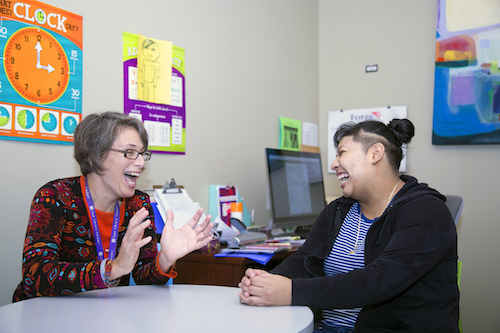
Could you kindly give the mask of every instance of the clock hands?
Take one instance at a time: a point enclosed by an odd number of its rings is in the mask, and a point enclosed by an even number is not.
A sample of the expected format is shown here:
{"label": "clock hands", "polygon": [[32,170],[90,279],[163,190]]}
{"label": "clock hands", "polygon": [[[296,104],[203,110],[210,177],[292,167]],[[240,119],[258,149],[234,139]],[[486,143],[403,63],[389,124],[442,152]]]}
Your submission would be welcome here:
{"label": "clock hands", "polygon": [[47,70],[49,74],[55,70],[49,63],[47,66],[43,65],[41,65],[40,59],[41,51],[43,51],[43,49],[39,41],[38,41],[34,48],[37,50],[37,59],[36,68],[39,69]]}

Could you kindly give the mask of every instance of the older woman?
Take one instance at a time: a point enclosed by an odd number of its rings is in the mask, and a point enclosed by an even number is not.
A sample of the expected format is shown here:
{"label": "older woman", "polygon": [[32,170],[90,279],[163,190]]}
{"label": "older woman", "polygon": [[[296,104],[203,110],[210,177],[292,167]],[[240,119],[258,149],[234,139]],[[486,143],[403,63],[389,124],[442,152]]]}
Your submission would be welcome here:
{"label": "older woman", "polygon": [[343,196],[327,206],[318,218],[305,243],[296,254],[290,257],[270,274],[260,270],[248,269],[240,284],[240,302],[252,305],[306,305],[321,311],[323,328],[317,332],[458,332],[457,243],[454,223],[446,206],[444,196],[410,176],[399,176],[398,170],[402,157],[402,145],[408,143],[414,135],[414,126],[408,119],[395,119],[387,125],[375,120],[340,126],[334,138],[338,154],[331,166],[340,181]]}
{"label": "older woman", "polygon": [[23,255],[22,279],[13,296],[13,302],[37,296],[65,295],[89,290],[106,288],[118,285],[128,285],[131,272],[136,284],[165,284],[170,277],[175,277],[174,265],[176,260],[208,243],[211,238],[210,216],[198,224],[203,211],[199,210],[188,223],[178,230],[173,229],[173,214],[169,211],[161,239],[161,251],[157,250],[153,211],[147,194],[135,189],[138,180],[152,154],[147,150],[148,138],[143,124],[138,120],[120,113],[108,112],[86,116],[75,131],[74,144],[75,158],[80,166],[83,176],[53,180],[39,189],[32,202]]}

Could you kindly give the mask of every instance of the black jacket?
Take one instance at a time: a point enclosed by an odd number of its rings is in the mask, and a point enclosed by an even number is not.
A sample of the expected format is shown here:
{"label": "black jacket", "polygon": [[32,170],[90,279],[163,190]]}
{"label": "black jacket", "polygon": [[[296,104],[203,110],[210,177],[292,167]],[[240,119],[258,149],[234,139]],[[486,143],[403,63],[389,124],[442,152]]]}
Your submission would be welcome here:
{"label": "black jacket", "polygon": [[323,261],[329,254],[343,221],[354,201],[343,197],[331,203],[321,212],[305,242],[298,252],[290,257],[271,272],[292,278],[292,305],[308,305],[314,309],[348,308],[363,307],[356,324],[356,332],[458,332],[458,307],[459,293],[457,285],[457,238],[455,226],[450,213],[445,204],[445,197],[433,189],[409,176],[400,176],[406,183],[383,214],[373,224],[368,232],[365,243],[365,268],[334,276],[324,276]]}

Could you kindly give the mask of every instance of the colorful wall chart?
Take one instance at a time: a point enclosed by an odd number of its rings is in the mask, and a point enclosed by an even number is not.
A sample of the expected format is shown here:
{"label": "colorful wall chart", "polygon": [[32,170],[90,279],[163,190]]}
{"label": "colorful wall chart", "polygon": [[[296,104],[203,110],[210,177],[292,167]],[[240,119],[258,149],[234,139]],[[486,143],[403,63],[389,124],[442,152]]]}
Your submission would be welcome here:
{"label": "colorful wall chart", "polygon": [[500,7],[497,2],[485,0],[438,0],[438,19],[436,45],[436,54],[433,129],[432,143],[438,145],[463,144],[485,144],[500,143],[500,71],[499,67],[500,51]]}
{"label": "colorful wall chart", "polygon": [[2,65],[0,69],[0,139],[66,144],[72,144],[74,131],[81,118],[82,105],[82,17],[78,15],[35,1],[16,2],[10,1],[0,1],[0,45]]}
{"label": "colorful wall chart", "polygon": [[[151,51],[153,39],[146,39],[146,43],[138,43],[138,35],[123,32],[124,97],[124,113],[138,118],[143,121],[149,136],[149,144],[148,149],[155,152],[177,154],[185,154],[185,138],[186,122],[185,99],[185,50],[172,45],[171,64],[157,63],[162,59],[161,52],[161,43],[156,43],[159,47]],[[148,73],[159,71],[160,67],[167,64],[172,67],[170,91],[170,104],[164,104],[145,101],[138,98],[138,56],[140,52],[144,52],[144,58],[155,60],[148,61],[148,65],[155,68]],[[154,80],[150,74],[147,80],[154,86]]]}

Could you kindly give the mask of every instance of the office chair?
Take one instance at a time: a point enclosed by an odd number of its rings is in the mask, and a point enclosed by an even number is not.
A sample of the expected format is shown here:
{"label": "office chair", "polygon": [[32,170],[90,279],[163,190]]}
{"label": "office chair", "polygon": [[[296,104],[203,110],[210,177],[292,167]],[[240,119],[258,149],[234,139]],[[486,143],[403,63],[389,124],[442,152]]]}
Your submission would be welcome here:
{"label": "office chair", "polygon": [[[459,291],[460,289],[461,272],[462,266],[462,262],[458,261],[457,261],[457,283]],[[460,317],[459,319],[459,332],[462,333],[462,329]]]}
{"label": "office chair", "polygon": [[462,197],[454,195],[445,195],[446,199],[446,205],[450,211],[455,224],[456,226],[457,224],[464,204],[464,201]]}
{"label": "office chair", "polygon": [[[456,227],[459,219],[464,203],[463,197],[452,195],[445,195],[446,199],[446,204],[451,214]],[[457,284],[460,291],[461,270],[462,268],[462,262],[457,261]],[[459,318],[459,331],[462,332],[461,321]]]}

